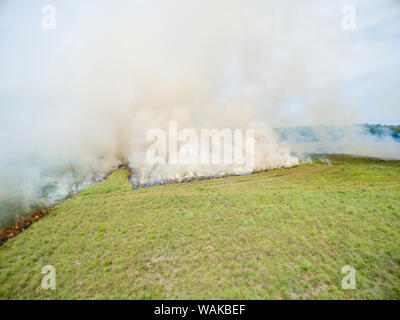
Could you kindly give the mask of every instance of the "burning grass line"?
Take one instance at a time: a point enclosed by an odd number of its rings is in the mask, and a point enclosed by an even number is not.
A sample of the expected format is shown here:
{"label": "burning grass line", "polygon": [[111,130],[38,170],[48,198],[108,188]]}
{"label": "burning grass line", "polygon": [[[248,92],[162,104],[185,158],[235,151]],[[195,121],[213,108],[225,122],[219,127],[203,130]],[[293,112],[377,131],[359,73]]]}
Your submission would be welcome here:
{"label": "burning grass line", "polygon": [[31,226],[35,222],[41,218],[48,215],[52,208],[52,207],[48,208],[40,208],[36,210],[31,214],[26,217],[22,217],[17,220],[14,224],[6,228],[0,229],[0,246],[4,244],[8,240],[15,237]]}
{"label": "burning grass line", "polygon": [[[152,183],[133,183],[132,178],[135,174],[134,170],[129,168],[127,164],[123,164],[98,179],[96,183],[103,181],[112,173],[117,170],[125,169],[129,170],[130,174],[127,179],[131,184],[133,190],[169,184],[184,183],[189,183],[189,182],[206,180],[217,179],[236,176],[240,176],[266,172],[273,169],[257,170],[249,173],[237,174],[219,174],[208,176],[189,177],[178,179],[172,179],[156,181]],[[28,216],[19,218],[13,225],[0,229],[0,246],[4,244],[8,240],[15,237],[32,225],[32,223],[48,215],[52,211],[53,206],[61,203],[69,199],[74,195],[81,193],[79,192],[75,193],[71,193],[58,201],[51,207],[45,208],[39,208],[29,215]]]}
{"label": "burning grass line", "polygon": [[222,175],[218,174],[210,176],[203,176],[191,177],[179,178],[181,179],[174,178],[162,180],[151,182],[146,182],[142,183],[138,182],[137,183],[133,182],[133,177],[135,177],[135,175],[134,171],[130,170],[130,174],[127,178],[130,183],[131,183],[133,191],[141,188],[145,188],[170,184],[183,183],[190,183],[188,182],[207,180],[216,179],[233,176],[240,176],[240,174],[224,174]]}
{"label": "burning grass line", "polygon": [[[84,190],[80,190],[80,192],[70,193],[66,196],[55,202],[52,206],[39,208],[36,209],[31,213],[26,216],[23,216],[19,218],[11,225],[4,227],[0,229],[0,247],[8,240],[15,237],[32,225],[32,223],[46,216],[50,213],[54,206],[59,204],[71,198],[75,195],[79,193]],[[126,165],[120,165],[116,169],[111,171],[103,176],[98,178],[95,183],[95,184],[100,182],[104,180],[115,171],[127,168]]]}
{"label": "burning grass line", "polygon": [[[195,181],[199,181],[224,178],[238,176],[245,176],[259,173],[266,172],[277,169],[281,169],[279,168],[255,170],[251,172],[239,174],[233,173],[218,174],[212,175],[197,176],[181,178],[173,178],[162,180],[151,182],[143,182],[145,183],[137,182],[133,182],[133,177],[137,178],[134,170],[130,169],[129,168],[130,174],[126,179],[131,183],[133,191],[141,188],[145,188],[170,184],[187,183]],[[291,167],[296,167],[295,165]]]}

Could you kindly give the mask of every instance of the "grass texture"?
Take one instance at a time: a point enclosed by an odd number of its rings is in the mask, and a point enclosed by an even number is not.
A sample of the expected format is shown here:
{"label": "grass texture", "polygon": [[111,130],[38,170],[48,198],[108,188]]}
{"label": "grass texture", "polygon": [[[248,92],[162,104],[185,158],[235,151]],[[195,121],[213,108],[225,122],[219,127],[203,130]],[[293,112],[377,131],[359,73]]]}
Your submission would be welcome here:
{"label": "grass texture", "polygon": [[[0,299],[400,299],[400,162],[339,155],[288,169],[279,169],[250,175],[159,186],[134,190],[127,180],[128,170],[115,171],[108,178],[55,207],[47,217],[41,219],[17,237],[10,240],[0,247]],[[41,283],[44,276],[41,271],[46,264],[56,268],[56,290],[43,290]],[[341,286],[344,265],[352,265],[356,270],[356,290],[344,290]]]}

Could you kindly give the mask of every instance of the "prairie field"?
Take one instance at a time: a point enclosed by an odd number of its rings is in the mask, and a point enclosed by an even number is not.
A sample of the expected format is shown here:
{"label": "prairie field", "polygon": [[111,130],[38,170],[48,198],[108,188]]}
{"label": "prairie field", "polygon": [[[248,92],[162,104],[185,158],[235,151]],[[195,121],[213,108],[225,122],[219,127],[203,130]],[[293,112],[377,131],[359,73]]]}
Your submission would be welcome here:
{"label": "prairie field", "polygon": [[[287,169],[283,168],[247,175],[151,187],[134,190],[127,179],[129,172],[125,170],[114,171],[109,177],[54,207],[49,215],[39,220],[26,230],[0,247],[0,299],[400,299],[400,161],[388,161],[350,156],[335,155]],[[55,266],[56,274],[56,290],[46,290],[41,287],[43,277],[42,268],[47,265]],[[348,264],[356,269],[356,289],[344,290],[340,284],[344,276],[341,269]]]}

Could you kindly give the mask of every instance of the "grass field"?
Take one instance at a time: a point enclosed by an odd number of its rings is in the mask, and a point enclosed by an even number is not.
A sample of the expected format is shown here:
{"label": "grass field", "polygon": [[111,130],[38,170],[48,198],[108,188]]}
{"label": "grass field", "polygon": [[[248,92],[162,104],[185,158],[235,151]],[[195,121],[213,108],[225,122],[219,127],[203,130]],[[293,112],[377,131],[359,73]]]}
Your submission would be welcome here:
{"label": "grass field", "polygon": [[[6,242],[0,249],[0,298],[5,299],[200,299],[400,299],[400,162],[342,156],[330,156],[331,165],[317,161],[288,169],[279,169],[250,175],[162,186],[133,190],[127,179],[128,171],[116,171],[103,181],[55,207],[51,213],[18,236]],[[42,267],[49,264],[56,268],[57,287],[54,291],[41,289]],[[347,264],[356,268],[356,290],[345,290],[341,288],[342,268]]]}

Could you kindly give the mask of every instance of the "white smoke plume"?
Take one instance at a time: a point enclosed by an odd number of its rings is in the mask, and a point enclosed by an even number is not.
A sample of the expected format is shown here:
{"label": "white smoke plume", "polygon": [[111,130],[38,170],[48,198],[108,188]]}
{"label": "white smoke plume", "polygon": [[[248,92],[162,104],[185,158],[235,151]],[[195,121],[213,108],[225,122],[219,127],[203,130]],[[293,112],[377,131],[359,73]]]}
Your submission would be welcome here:
{"label": "white smoke plume", "polygon": [[[212,1],[140,1],[53,1],[57,22],[54,30],[41,29],[43,0],[2,0],[0,7],[0,223],[16,216],[43,202],[51,203],[99,179],[125,162],[142,176],[158,179],[188,175],[187,167],[176,168],[173,173],[166,167],[147,167],[144,156],[149,143],[145,140],[146,132],[153,128],[166,129],[169,120],[177,121],[180,128],[254,128],[256,132],[256,169],[296,165],[299,159],[290,152],[302,152],[295,145],[281,145],[271,126],[315,124],[344,124],[364,122],[363,103],[358,98],[377,83],[370,81],[364,85],[352,85],[353,81],[369,72],[385,75],[397,61],[391,50],[398,47],[392,44],[387,51],[382,45],[390,42],[400,32],[396,22],[399,12],[398,2],[390,1],[378,6],[372,1],[353,1],[361,16],[356,32],[344,31],[341,26],[343,2],[321,1]],[[393,105],[400,100],[397,91],[398,77],[392,75],[376,87],[384,86],[393,99],[376,100],[384,111],[379,119],[393,119]],[[189,174],[214,174],[218,171],[229,172],[230,167],[198,168],[190,167]],[[379,41],[369,36],[370,28],[379,28]],[[378,63],[370,64],[377,54],[381,59]],[[381,152],[371,145],[375,157]],[[362,20],[362,16],[370,15],[372,20]],[[392,145],[382,147],[386,153]],[[378,15],[370,14],[377,7]],[[348,150],[352,150],[350,139]]]}

